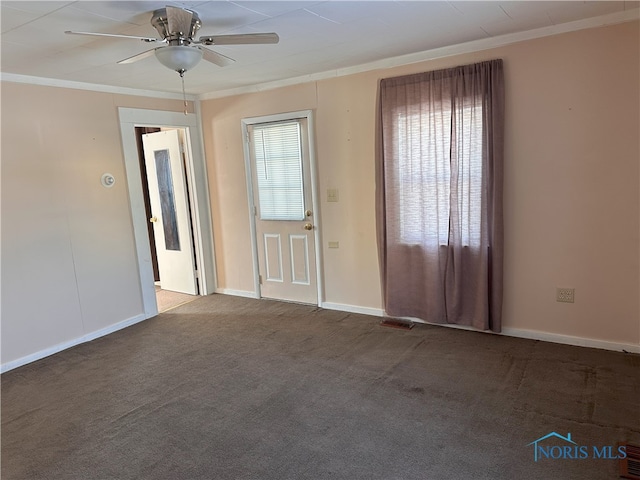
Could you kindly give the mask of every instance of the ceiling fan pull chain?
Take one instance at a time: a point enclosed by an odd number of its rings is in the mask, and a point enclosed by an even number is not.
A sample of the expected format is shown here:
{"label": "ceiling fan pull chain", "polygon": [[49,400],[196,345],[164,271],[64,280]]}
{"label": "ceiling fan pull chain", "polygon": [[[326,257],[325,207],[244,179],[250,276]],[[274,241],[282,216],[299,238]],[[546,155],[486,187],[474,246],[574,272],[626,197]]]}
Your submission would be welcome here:
{"label": "ceiling fan pull chain", "polygon": [[186,115],[188,114],[187,103],[184,81],[184,70],[178,72],[181,78],[184,104],[184,114]]}

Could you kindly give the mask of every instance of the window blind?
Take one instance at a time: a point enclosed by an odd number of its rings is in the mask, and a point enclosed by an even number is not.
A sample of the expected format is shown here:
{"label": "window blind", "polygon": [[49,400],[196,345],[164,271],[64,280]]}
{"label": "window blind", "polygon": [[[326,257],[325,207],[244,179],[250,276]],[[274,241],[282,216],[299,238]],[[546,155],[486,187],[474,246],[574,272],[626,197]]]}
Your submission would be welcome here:
{"label": "window blind", "polygon": [[260,220],[304,220],[304,196],[300,128],[299,121],[272,124],[256,125],[253,129],[253,143],[255,159],[255,170],[257,179]]}

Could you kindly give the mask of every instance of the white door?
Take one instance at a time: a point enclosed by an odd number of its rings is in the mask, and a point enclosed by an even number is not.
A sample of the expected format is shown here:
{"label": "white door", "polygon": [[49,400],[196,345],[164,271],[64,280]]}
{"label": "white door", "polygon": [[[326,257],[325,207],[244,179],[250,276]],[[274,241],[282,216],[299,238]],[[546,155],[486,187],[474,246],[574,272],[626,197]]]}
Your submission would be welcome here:
{"label": "white door", "polygon": [[312,304],[318,304],[316,266],[314,213],[312,209],[312,198],[307,119],[294,119],[280,122],[247,125],[252,180],[260,283],[260,293],[262,297]]}
{"label": "white door", "polygon": [[153,222],[161,289],[196,295],[197,291],[193,243],[183,155],[178,129],[143,135],[144,154],[148,180],[152,217],[148,220]]}

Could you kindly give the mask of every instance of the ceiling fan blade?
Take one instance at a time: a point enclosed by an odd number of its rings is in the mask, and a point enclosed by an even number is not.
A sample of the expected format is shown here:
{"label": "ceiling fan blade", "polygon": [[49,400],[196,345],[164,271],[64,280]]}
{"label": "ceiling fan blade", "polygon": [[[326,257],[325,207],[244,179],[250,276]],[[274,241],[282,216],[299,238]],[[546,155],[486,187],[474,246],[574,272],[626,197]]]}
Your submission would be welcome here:
{"label": "ceiling fan blade", "polygon": [[167,6],[166,9],[168,28],[169,33],[173,34],[178,33],[182,36],[188,36],[190,33],[193,14],[191,11],[175,7]]}
{"label": "ceiling fan blade", "polygon": [[228,45],[251,44],[275,44],[279,42],[279,36],[275,33],[257,33],[253,34],[239,34],[221,35],[201,36],[198,43],[206,45]]}
{"label": "ceiling fan blade", "polygon": [[143,37],[126,35],[114,34],[101,33],[89,32],[85,32],[65,31],[65,34],[77,35],[94,36],[109,37],[120,38],[135,39],[140,40],[146,42],[163,42],[166,40],[149,37]]}
{"label": "ceiling fan blade", "polygon": [[203,53],[203,59],[210,62],[222,67],[227,66],[232,64],[236,61],[231,58],[221,54],[205,48],[198,47]]}
{"label": "ceiling fan blade", "polygon": [[[124,59],[117,62],[119,64],[128,64],[133,63],[148,57],[154,54],[156,48],[149,50]],[[161,47],[156,47],[159,48],[163,48]]]}

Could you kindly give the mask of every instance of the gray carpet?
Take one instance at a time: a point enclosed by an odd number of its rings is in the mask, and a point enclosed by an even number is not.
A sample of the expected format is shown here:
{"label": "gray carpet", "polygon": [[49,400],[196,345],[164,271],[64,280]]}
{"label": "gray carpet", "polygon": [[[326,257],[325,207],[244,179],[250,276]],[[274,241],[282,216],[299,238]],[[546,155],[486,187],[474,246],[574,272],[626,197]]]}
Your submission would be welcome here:
{"label": "gray carpet", "polygon": [[270,301],[215,295],[192,301],[155,318],[2,375],[2,479],[554,479],[617,479],[616,459],[535,459],[531,442],[554,430],[583,446],[607,446],[625,440],[640,443],[640,356],[462,331],[432,326],[417,326],[410,331],[381,327],[377,318]]}

